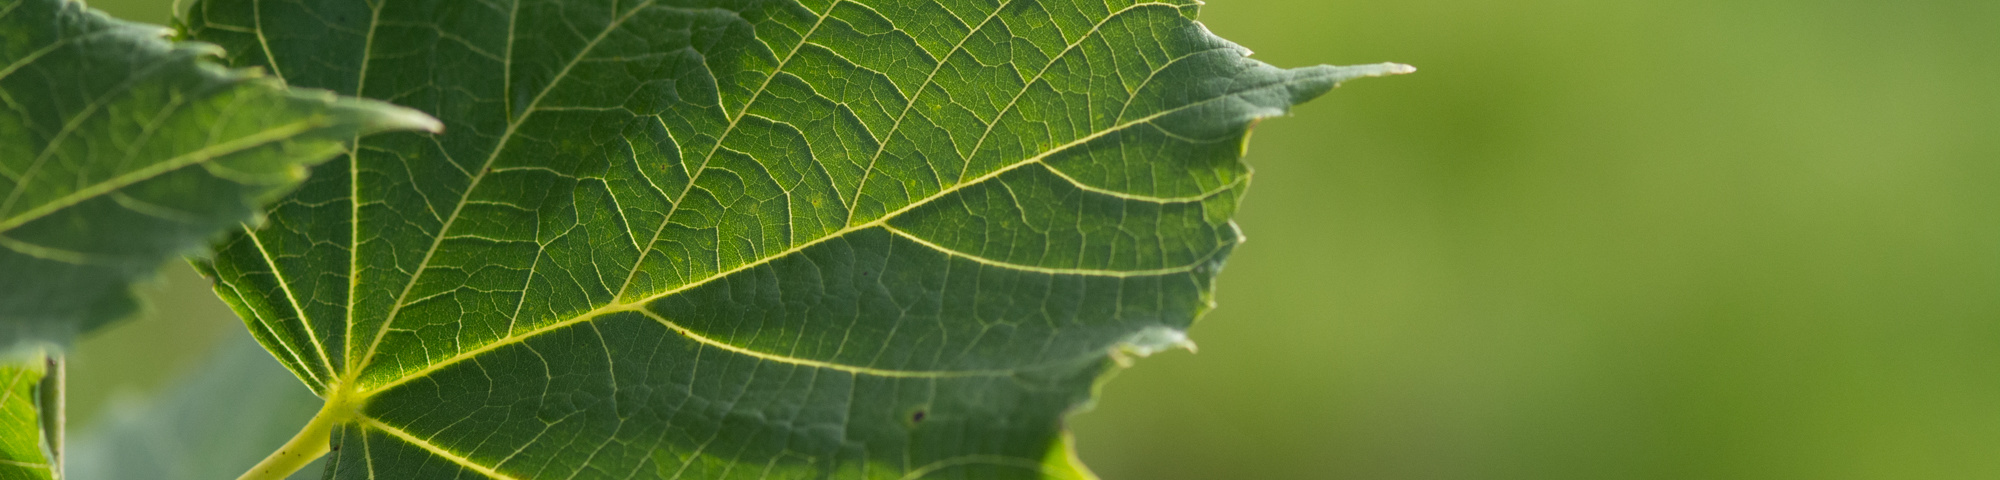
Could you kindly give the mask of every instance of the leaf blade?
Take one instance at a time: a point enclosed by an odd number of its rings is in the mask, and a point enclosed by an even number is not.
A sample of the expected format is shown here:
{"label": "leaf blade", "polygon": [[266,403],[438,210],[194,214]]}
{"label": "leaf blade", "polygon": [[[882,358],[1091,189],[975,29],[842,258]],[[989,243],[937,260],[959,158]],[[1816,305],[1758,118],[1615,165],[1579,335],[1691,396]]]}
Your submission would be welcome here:
{"label": "leaf blade", "polygon": [[[1000,478],[1058,475],[1062,415],[1082,405],[1118,351],[1147,352],[1185,342],[1178,333],[1208,308],[1213,276],[1240,237],[1230,219],[1249,173],[1238,160],[1249,125],[1351,78],[1396,73],[1395,65],[1277,70],[1192,22],[1193,4],[1023,0],[1002,3],[805,1],[609,2],[529,0],[454,8],[422,3],[267,5],[253,19],[240,0],[199,3],[195,34],[231,46],[241,63],[269,63],[293,82],[416,105],[467,136],[375,136],[273,214],[280,224],[319,225],[318,231],[257,230],[232,238],[217,261],[218,285],[264,342],[322,395],[363,404],[359,417],[336,434],[333,476],[533,478],[583,476],[899,478],[958,474]],[[267,25],[331,33],[305,44]],[[344,247],[310,247],[315,240],[349,241]]]}

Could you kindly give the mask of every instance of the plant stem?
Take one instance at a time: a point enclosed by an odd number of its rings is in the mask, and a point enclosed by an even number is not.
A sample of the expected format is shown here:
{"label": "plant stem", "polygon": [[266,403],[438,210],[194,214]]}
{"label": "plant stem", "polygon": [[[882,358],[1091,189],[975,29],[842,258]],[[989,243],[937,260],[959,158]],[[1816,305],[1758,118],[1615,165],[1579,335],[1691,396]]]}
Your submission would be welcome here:
{"label": "plant stem", "polygon": [[339,401],[329,401],[294,437],[243,475],[237,480],[283,480],[329,452],[331,434],[335,426],[348,420],[352,416],[350,407]]}

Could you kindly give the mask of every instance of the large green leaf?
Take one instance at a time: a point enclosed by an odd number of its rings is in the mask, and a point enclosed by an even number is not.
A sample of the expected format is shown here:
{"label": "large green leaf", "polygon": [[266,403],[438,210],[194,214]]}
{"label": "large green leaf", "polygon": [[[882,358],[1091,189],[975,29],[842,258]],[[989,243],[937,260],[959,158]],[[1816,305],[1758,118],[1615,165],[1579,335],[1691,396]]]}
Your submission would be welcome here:
{"label": "large green leaf", "polygon": [[27,340],[59,341],[134,310],[128,285],[176,255],[197,251],[226,229],[254,220],[262,209],[258,201],[295,185],[304,173],[302,166],[334,157],[359,134],[392,129],[436,129],[436,121],[417,112],[377,102],[337,98],[327,92],[289,91],[277,80],[246,71],[228,71],[215,62],[213,45],[168,42],[166,28],[119,21],[67,0],[0,0],[0,347]]}
{"label": "large green leaf", "polygon": [[44,418],[41,407],[40,385],[46,373],[45,362],[38,354],[23,362],[16,358],[0,365],[0,480],[46,480],[54,478],[53,468],[49,458],[48,443],[43,434]]}
{"label": "large green leaf", "polygon": [[1123,351],[1145,352],[1186,342],[1181,332],[1209,307],[1211,281],[1240,234],[1230,221],[1250,172],[1238,159],[1250,125],[1352,78],[1407,71],[1402,65],[1282,70],[1253,60],[1193,21],[1195,3],[1064,0],[735,0],[301,1],[207,0],[191,13],[191,33],[227,46],[241,65],[267,65],[292,83],[392,101],[431,112],[450,128],[447,135],[393,134],[368,138],[354,155],[318,168],[308,185],[274,209],[270,225],[228,240],[211,267],[221,293],[283,362],[331,403],[319,419],[335,427],[331,471],[335,478],[1086,478],[1062,442],[1062,418],[1088,401],[1094,384]]}

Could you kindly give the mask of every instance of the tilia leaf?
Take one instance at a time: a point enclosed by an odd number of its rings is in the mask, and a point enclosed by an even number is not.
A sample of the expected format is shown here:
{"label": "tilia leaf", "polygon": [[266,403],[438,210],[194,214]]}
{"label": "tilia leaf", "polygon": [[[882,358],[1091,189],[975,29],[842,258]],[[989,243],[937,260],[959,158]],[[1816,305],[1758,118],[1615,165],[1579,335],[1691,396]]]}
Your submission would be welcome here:
{"label": "tilia leaf", "polygon": [[374,101],[336,98],[328,92],[288,91],[279,80],[220,66],[214,45],[168,42],[166,28],[119,21],[68,0],[0,0],[0,347],[31,340],[60,341],[134,310],[128,285],[176,255],[198,251],[225,230],[256,219],[263,200],[296,184],[305,172],[301,166],[332,158],[359,134],[392,129],[436,129],[436,121],[418,112]]}
{"label": "tilia leaf", "polygon": [[1088,478],[1064,447],[1062,417],[1086,402],[1114,356],[1184,343],[1181,331],[1208,308],[1212,278],[1240,236],[1230,220],[1250,174],[1239,158],[1249,126],[1350,79],[1406,71],[1401,65],[1280,69],[1253,60],[1194,21],[1195,3],[1064,0],[737,0],[299,1],[205,0],[190,15],[193,35],[225,45],[242,65],[265,65],[289,82],[413,106],[441,118],[450,133],[370,136],[352,155],[317,168],[307,185],[273,210],[271,223],[229,239],[211,266],[221,292],[265,345],[330,404],[300,439],[328,430],[333,478]]}

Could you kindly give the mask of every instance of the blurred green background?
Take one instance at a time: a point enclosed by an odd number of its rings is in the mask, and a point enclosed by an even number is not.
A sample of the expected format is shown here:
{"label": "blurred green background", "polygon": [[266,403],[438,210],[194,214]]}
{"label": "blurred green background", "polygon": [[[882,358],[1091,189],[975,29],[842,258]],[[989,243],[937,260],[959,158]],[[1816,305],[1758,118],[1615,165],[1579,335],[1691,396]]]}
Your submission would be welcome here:
{"label": "blurred green background", "polygon": [[[1865,479],[2000,478],[2000,162],[2000,3],[1989,0],[1520,0],[1211,0],[1202,15],[1211,28],[1279,66],[1400,61],[1423,69],[1413,76],[1358,81],[1259,128],[1248,158],[1260,171],[1240,221],[1252,241],[1234,256],[1219,291],[1220,308],[1192,331],[1201,353],[1170,352],[1140,362],[1106,387],[1097,410],[1074,418],[1082,457],[1106,479]],[[240,324],[181,266],[155,294],[155,310],[177,317],[139,321],[83,343],[72,368],[78,420],[87,423],[112,397],[140,398],[201,360],[140,352],[167,339],[212,344],[239,336]],[[169,10],[164,0],[98,0],[91,4],[125,17],[163,22]]]}

